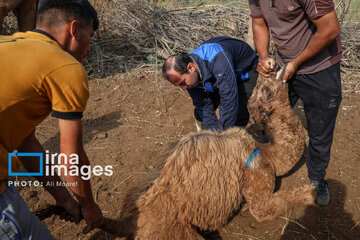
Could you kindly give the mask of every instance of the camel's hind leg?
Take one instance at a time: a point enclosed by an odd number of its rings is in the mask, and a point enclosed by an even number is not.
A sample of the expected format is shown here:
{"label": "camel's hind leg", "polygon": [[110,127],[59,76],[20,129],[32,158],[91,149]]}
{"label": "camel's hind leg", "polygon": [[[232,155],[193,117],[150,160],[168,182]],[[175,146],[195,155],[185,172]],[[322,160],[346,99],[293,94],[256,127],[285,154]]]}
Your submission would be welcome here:
{"label": "camel's hind leg", "polygon": [[[194,227],[193,227],[189,224],[184,225],[180,223],[179,223],[175,225],[174,232],[172,232],[168,239],[181,240],[185,239],[192,240],[206,240],[199,234],[198,234]],[[181,235],[182,234],[184,235]]]}
{"label": "camel's hind leg", "polygon": [[198,234],[196,230],[189,224],[184,224],[177,222],[173,224],[167,223],[152,222],[148,222],[148,226],[145,226],[138,229],[135,240],[170,240],[168,239],[175,240],[206,240],[202,236]]}

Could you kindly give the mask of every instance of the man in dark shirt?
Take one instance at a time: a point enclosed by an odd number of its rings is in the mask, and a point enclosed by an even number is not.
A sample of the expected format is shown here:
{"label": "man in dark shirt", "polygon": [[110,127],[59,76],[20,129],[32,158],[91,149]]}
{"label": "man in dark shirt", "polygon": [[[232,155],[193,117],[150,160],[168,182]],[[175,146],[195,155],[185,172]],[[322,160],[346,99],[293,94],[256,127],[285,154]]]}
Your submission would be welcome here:
{"label": "man in dark shirt", "polygon": [[[275,65],[283,66],[287,63],[282,81],[289,83],[289,98],[293,107],[299,98],[303,101],[309,136],[309,143],[306,160],[310,185],[314,186],[318,194],[317,201],[318,205],[327,205],[331,201],[327,185],[324,179],[330,158],[330,152],[338,109],[342,98],[341,93],[340,62],[342,51],[339,33],[340,29],[332,0],[300,0],[296,1],[290,0],[279,1],[271,0],[249,0],[255,44],[260,59],[257,69],[260,74],[268,76],[275,71]],[[277,51],[276,60],[268,56],[269,36],[270,30]]]}
{"label": "man in dark shirt", "polygon": [[[194,114],[197,121],[198,130],[200,130],[199,125],[203,124],[205,128],[219,131],[227,129],[233,126],[244,126],[248,122],[249,116],[246,105],[256,81],[257,75],[256,68],[258,61],[258,57],[248,44],[242,41],[228,37],[216,37],[205,42],[189,54],[179,54],[169,57],[165,62],[163,68],[163,72],[166,78],[173,84],[189,92],[195,106]],[[219,120],[217,117],[215,111],[219,107]]]}

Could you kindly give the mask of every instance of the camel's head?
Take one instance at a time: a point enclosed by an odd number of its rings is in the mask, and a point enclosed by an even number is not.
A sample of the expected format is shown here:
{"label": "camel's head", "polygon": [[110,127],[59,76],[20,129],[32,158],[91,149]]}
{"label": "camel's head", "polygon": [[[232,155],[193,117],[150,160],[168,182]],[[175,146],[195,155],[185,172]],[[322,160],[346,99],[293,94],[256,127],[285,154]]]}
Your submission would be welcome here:
{"label": "camel's head", "polygon": [[281,80],[277,80],[275,74],[268,78],[264,77],[259,74],[256,85],[248,102],[248,108],[250,115],[250,121],[257,123],[263,123],[267,122],[270,118],[272,113],[277,107],[277,105],[289,105],[288,93],[288,89],[287,84],[282,82]]}

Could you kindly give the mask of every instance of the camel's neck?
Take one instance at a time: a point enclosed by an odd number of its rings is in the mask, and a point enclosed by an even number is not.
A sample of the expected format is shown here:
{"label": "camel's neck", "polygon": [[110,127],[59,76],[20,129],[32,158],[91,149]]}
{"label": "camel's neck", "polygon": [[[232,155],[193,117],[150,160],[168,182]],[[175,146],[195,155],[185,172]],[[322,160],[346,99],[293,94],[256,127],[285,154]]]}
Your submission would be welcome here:
{"label": "camel's neck", "polygon": [[276,108],[270,116],[270,120],[265,125],[266,133],[270,135],[271,140],[269,144],[259,144],[260,149],[266,157],[268,161],[273,162],[277,177],[284,174],[290,170],[300,158],[303,152],[305,142],[304,129],[298,116],[293,111],[289,106]]}
{"label": "camel's neck", "polygon": [[275,109],[273,113],[271,114],[270,119],[265,125],[266,132],[270,134],[272,138],[272,142],[277,145],[280,145],[284,147],[288,145],[293,146],[292,140],[299,138],[300,136],[304,137],[304,133],[302,124],[299,118],[293,111],[290,106],[287,108]]}

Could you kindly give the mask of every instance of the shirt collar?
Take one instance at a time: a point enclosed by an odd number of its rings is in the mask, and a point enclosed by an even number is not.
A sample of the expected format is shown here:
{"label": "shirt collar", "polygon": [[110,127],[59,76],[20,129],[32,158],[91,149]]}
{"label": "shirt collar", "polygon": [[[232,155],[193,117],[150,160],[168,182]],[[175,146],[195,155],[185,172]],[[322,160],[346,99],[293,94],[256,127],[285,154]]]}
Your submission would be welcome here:
{"label": "shirt collar", "polygon": [[61,46],[59,42],[50,34],[44,31],[39,29],[36,29],[31,32],[33,32],[42,34],[46,36],[57,43],[60,47]]}

